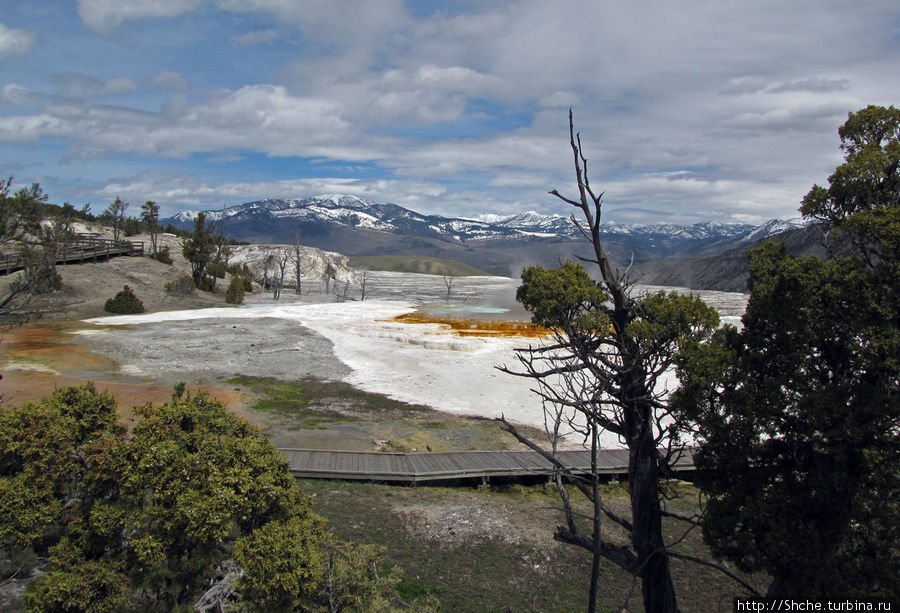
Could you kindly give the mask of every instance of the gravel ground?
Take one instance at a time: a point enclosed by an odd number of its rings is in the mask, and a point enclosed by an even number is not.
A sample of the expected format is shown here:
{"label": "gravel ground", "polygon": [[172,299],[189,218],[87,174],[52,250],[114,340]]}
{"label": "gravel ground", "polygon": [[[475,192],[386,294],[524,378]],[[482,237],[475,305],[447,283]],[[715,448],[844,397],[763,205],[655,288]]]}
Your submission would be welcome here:
{"label": "gravel ground", "polygon": [[280,318],[243,319],[217,318],[198,321],[174,321],[143,324],[123,329],[118,327],[79,331],[81,342],[95,353],[125,365],[122,374],[148,377],[158,380],[177,378],[187,381],[203,381],[218,380],[239,374],[261,377],[272,377],[288,381],[306,377],[340,381],[350,370],[334,356],[332,342],[297,323]]}

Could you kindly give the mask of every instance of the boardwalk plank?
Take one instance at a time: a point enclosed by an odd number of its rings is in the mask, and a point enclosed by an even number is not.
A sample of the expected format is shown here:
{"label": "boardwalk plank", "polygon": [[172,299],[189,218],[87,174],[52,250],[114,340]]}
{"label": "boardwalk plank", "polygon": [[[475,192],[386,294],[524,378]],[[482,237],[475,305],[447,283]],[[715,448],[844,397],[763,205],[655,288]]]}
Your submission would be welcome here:
{"label": "boardwalk plank", "polygon": [[[553,471],[550,463],[534,451],[509,451],[491,452],[479,451],[424,453],[393,453],[284,449],[291,471],[299,476],[310,477],[375,480],[414,481],[505,476],[551,475]],[[601,450],[598,455],[598,472],[614,474],[627,472],[628,450]],[[590,471],[590,455],[588,451],[575,450],[560,452],[560,459],[578,473]],[[688,449],[678,463],[680,470],[692,470],[692,453]]]}

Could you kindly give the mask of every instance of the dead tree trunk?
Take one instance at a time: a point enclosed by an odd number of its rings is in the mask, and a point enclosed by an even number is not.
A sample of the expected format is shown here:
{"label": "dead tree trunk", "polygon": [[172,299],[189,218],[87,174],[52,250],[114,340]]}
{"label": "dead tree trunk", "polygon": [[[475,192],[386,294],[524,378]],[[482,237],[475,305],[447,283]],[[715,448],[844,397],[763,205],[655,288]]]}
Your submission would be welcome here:
{"label": "dead tree trunk", "polygon": [[443,281],[446,287],[446,302],[450,303],[452,292],[452,287],[455,281],[455,275],[443,275]]}
{"label": "dead tree trunk", "polygon": [[[499,367],[504,372],[532,379],[543,401],[553,442],[564,426],[590,446],[592,454],[591,475],[577,474],[561,461],[555,446],[547,451],[518,432],[514,426],[501,417],[503,428],[551,462],[556,470],[567,525],[557,527],[554,539],[587,549],[593,558],[588,611],[596,611],[600,558],[606,558],[641,580],[644,609],[653,613],[675,613],[678,609],[662,527],[665,501],[660,491],[660,476],[670,473],[679,443],[677,432],[669,426],[668,390],[656,389],[661,376],[670,368],[683,342],[707,339],[718,325],[717,313],[694,297],[662,293],[634,298],[627,274],[616,270],[601,242],[600,225],[602,193],[594,193],[587,175],[587,161],[569,111],[570,140],[579,195],[571,200],[555,190],[549,192],[581,212],[571,219],[592,246],[593,256],[582,260],[597,267],[599,284],[579,265],[569,262],[554,270],[534,267],[524,270],[517,298],[533,315],[532,321],[554,331],[550,344],[516,350],[522,370]],[[614,435],[628,447],[631,518],[621,517],[606,506],[600,495],[596,457],[602,431]],[[590,534],[581,531],[563,482],[571,483],[594,507]],[[621,546],[603,538],[602,519],[615,522],[630,535],[630,546]],[[691,530],[697,523],[683,517]]]}
{"label": "dead tree trunk", "polygon": [[644,602],[646,611],[677,611],[677,599],[670,571],[668,553],[662,534],[662,509],[660,503],[659,478],[660,468],[658,464],[655,438],[650,432],[648,426],[653,418],[650,408],[639,404],[632,419],[627,418],[629,434],[629,479],[633,529],[632,542],[637,558]]}
{"label": "dead tree trunk", "polygon": [[293,248],[293,259],[295,271],[295,291],[297,295],[302,295],[302,248],[299,231],[295,231],[292,244]]}

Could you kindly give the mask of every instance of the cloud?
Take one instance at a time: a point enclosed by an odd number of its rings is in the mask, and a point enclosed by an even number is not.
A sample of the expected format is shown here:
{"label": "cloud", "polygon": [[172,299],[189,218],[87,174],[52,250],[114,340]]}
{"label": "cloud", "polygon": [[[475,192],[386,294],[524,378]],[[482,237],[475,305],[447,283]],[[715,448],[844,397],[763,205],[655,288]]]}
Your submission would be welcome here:
{"label": "cloud", "polygon": [[828,93],[847,90],[850,82],[848,79],[807,78],[779,84],[767,90],[770,93],[797,92]]}
{"label": "cloud", "polygon": [[37,36],[33,33],[22,30],[10,28],[0,22],[0,58],[14,56],[25,56],[37,40]]}
{"label": "cloud", "polygon": [[34,101],[37,97],[32,91],[25,87],[14,83],[4,85],[0,93],[0,100],[8,104],[18,106]]}
{"label": "cloud", "polygon": [[344,0],[338,3],[331,0],[307,0],[300,2],[293,0],[216,0],[217,8],[234,13],[259,13],[273,15],[279,23],[290,24],[300,28],[304,35],[340,47],[370,44],[387,33],[400,31],[411,22],[402,0],[383,0],[377,3],[366,0]]}
{"label": "cloud", "polygon": [[107,80],[103,85],[102,90],[102,94],[115,95],[133,93],[139,90],[135,82],[128,78],[120,77]]}
{"label": "cloud", "polygon": [[150,199],[160,203],[163,216],[174,214],[185,207],[214,209],[222,206],[224,202],[233,205],[264,198],[303,198],[329,193],[345,193],[380,202],[393,201],[422,205],[425,199],[440,197],[446,190],[439,184],[420,181],[369,180],[327,177],[321,177],[273,181],[209,183],[184,173],[153,171],[146,171],[133,176],[114,179],[98,187],[84,196],[98,200],[105,201],[118,197],[134,202]]}
{"label": "cloud", "polygon": [[[822,182],[839,158],[836,130],[848,113],[869,104],[894,104],[900,91],[894,68],[900,52],[890,24],[896,18],[895,2],[873,0],[862,5],[797,0],[731,3],[597,3],[594,0],[518,0],[511,3],[334,2],[329,0],[80,0],[79,13],[87,27],[105,34],[130,19],[176,17],[202,7],[203,14],[172,22],[142,24],[141,36],[98,40],[82,31],[85,59],[108,53],[112,44],[122,51],[116,74],[85,75],[72,63],[53,68],[57,90],[40,93],[41,81],[11,73],[1,92],[0,140],[7,143],[54,143],[52,154],[82,168],[91,159],[119,162],[123,157],[153,168],[161,158],[183,159],[199,176],[215,161],[234,163],[243,158],[252,170],[273,179],[251,185],[280,191],[292,174],[317,174],[310,166],[324,161],[330,170],[363,162],[361,175],[385,181],[384,199],[447,206],[446,214],[507,211],[555,206],[546,190],[573,188],[566,108],[572,107],[590,159],[591,179],[606,191],[612,210],[630,209],[629,215],[696,216],[702,212],[721,219],[794,213],[798,200],[815,180]],[[136,83],[148,85],[139,103],[124,95],[136,92]],[[260,157],[280,158],[263,170],[252,166]],[[339,183],[323,179],[322,191],[341,191]],[[376,179],[349,186],[378,190]],[[197,185],[185,186],[189,198],[201,198]],[[221,187],[212,182],[199,182],[217,194]],[[263,44],[281,36],[286,44]]]}
{"label": "cloud", "polygon": [[107,33],[125,21],[150,17],[155,18],[167,17],[171,18],[193,10],[200,4],[202,0],[79,0],[78,12],[84,24],[89,28],[100,33]]}
{"label": "cloud", "polygon": [[758,75],[752,76],[742,76],[729,79],[727,83],[719,90],[719,95],[730,96],[738,96],[757,93],[764,90],[767,85],[767,78]]}
{"label": "cloud", "polygon": [[260,44],[275,40],[280,36],[278,30],[271,28],[273,29],[255,30],[241,35],[232,39],[233,44],[240,46],[246,46]]}
{"label": "cloud", "polygon": [[186,90],[189,86],[189,80],[178,72],[165,70],[154,75],[150,78],[150,82],[161,89],[176,90]]}
{"label": "cloud", "polygon": [[137,84],[129,78],[123,77],[112,78],[105,81],[79,73],[59,73],[53,76],[59,88],[59,93],[64,97],[82,100],[97,100],[109,95],[131,94],[139,90]]}
{"label": "cloud", "polygon": [[[66,74],[58,76],[65,98],[49,101],[41,112],[28,116],[0,116],[0,142],[34,142],[45,137],[62,138],[71,143],[73,157],[111,156],[127,153],[158,157],[183,157],[196,153],[218,153],[244,150],[261,152],[268,155],[367,161],[382,158],[388,142],[397,142],[385,137],[359,138],[352,124],[342,119],[340,106],[333,101],[309,97],[291,96],[284,87],[269,85],[248,85],[236,91],[220,90],[201,103],[192,104],[183,98],[175,99],[159,113],[93,103],[89,98],[98,94],[129,91],[129,82],[114,80],[104,82],[81,75]],[[10,90],[7,94],[21,97],[22,91]]]}
{"label": "cloud", "polygon": [[575,91],[557,91],[545,96],[541,97],[538,102],[541,107],[548,108],[570,108],[577,107],[581,101],[581,97]]}

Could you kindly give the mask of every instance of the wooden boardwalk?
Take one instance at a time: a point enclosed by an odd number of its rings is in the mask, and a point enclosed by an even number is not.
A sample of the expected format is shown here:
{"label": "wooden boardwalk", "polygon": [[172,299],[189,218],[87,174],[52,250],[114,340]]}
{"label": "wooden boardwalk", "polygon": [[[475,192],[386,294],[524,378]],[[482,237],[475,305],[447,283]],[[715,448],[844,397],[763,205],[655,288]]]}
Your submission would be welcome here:
{"label": "wooden boardwalk", "polygon": [[[550,476],[553,471],[549,462],[534,451],[477,451],[413,453],[337,451],[281,448],[288,460],[293,474],[298,477],[355,480],[414,482],[468,479],[488,480],[493,477],[519,477]],[[611,476],[627,474],[628,454],[627,449],[609,449],[599,451],[599,473]],[[560,451],[560,458],[578,472],[590,471],[590,451]],[[679,471],[689,471],[693,469],[691,450],[685,450],[677,464]]]}
{"label": "wooden boardwalk", "polygon": [[[75,263],[87,261],[96,261],[122,255],[130,256],[144,254],[144,243],[140,241],[129,241],[125,240],[115,241],[88,234],[76,234],[61,248],[56,258],[56,264],[62,264]],[[6,275],[24,268],[25,260],[21,255],[16,253],[0,256],[0,274]]]}

